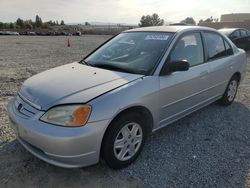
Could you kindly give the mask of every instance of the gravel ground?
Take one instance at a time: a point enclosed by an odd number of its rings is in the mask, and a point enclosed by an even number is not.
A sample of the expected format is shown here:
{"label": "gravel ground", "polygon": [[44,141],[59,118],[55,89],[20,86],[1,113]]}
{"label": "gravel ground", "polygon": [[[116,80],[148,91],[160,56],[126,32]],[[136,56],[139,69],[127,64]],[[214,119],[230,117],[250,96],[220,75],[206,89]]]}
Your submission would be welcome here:
{"label": "gravel ground", "polygon": [[[153,134],[148,140],[141,155],[135,163],[123,170],[112,170],[102,163],[90,167],[78,169],[65,169],[52,166],[32,156],[16,141],[13,132],[9,127],[6,106],[9,99],[15,95],[18,88],[25,79],[41,71],[57,66],[79,60],[111,36],[92,36],[70,37],[72,48],[66,48],[67,37],[50,37],[0,36],[0,158],[0,187],[106,187],[228,187],[250,187],[250,67],[248,63],[248,71],[245,80],[241,84],[236,100],[230,107],[224,107],[213,104]],[[250,62],[250,52],[248,56]]]}

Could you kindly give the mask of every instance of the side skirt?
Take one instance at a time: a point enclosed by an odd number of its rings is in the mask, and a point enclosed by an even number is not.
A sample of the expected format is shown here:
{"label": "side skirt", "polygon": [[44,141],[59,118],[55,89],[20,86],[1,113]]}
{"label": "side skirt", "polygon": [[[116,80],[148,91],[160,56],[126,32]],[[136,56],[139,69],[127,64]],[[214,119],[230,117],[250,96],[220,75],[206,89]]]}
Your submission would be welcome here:
{"label": "side skirt", "polygon": [[219,96],[215,96],[193,106],[184,110],[173,115],[169,117],[168,117],[160,122],[159,121],[159,126],[152,130],[152,132],[154,132],[162,128],[163,128],[172,123],[190,114],[216,101],[222,97],[221,95],[217,95]]}

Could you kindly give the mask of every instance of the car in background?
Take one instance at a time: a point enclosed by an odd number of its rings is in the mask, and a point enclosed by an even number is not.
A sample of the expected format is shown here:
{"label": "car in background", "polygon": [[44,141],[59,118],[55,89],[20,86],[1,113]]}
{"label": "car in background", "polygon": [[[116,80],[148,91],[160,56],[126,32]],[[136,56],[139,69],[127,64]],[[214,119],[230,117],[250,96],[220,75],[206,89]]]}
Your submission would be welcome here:
{"label": "car in background", "polygon": [[234,100],[239,85],[245,75],[246,67],[246,54],[243,49],[238,49],[228,38],[212,28],[189,26],[159,26],[139,28],[126,31],[110,39],[81,61],[61,66],[44,72],[34,76],[25,81],[15,98],[10,101],[8,108],[10,123],[16,133],[18,141],[31,153],[41,159],[57,166],[70,168],[91,165],[97,163],[102,157],[110,167],[117,169],[125,167],[132,163],[139,156],[148,135],[155,131],[168,125],[177,120],[218,100],[222,105],[230,105]]}
{"label": "car in background", "polygon": [[237,47],[246,50],[244,51],[248,51],[250,48],[250,31],[247,30],[242,28],[226,28],[218,30],[228,36]]}
{"label": "car in background", "polygon": [[0,35],[17,35],[15,36],[19,35],[19,33],[14,31],[0,31]]}

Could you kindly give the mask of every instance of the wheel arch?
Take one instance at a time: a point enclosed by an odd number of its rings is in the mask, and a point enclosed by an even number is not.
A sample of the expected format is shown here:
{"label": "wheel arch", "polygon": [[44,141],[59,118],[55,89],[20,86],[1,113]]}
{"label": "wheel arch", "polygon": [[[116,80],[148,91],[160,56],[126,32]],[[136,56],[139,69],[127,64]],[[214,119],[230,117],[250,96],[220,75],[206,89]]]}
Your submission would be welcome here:
{"label": "wheel arch", "polygon": [[235,76],[237,77],[239,83],[241,80],[241,73],[239,72],[235,72],[231,78]]}
{"label": "wheel arch", "polygon": [[117,114],[116,115],[110,122],[106,129],[102,139],[101,146],[100,154],[101,156],[103,152],[102,151],[104,140],[110,128],[111,128],[111,124],[118,119],[118,118],[127,113],[136,113],[142,115],[142,117],[145,121],[146,124],[147,122],[147,134],[150,134],[152,132],[153,126],[153,116],[149,109],[144,106],[131,106],[133,107],[129,107],[125,109],[124,109]]}

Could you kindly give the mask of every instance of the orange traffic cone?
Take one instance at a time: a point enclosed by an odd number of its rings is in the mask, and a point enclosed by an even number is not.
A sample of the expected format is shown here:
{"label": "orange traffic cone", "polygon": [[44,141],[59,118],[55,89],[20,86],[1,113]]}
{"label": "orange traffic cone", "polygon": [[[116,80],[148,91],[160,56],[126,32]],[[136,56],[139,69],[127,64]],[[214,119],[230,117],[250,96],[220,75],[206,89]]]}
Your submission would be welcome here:
{"label": "orange traffic cone", "polygon": [[71,44],[69,38],[67,41],[67,47],[71,47]]}

